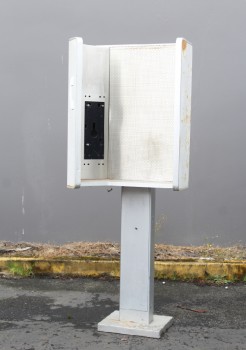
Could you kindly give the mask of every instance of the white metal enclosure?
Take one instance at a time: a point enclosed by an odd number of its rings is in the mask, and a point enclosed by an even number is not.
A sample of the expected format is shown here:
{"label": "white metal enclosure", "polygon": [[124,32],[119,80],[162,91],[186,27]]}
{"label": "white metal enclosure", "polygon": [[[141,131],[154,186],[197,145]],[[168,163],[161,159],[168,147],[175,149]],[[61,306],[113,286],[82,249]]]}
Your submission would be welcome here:
{"label": "white metal enclosure", "polygon": [[185,39],[179,38],[176,43],[168,44],[105,46],[94,46],[84,45],[81,38],[71,38],[69,44],[69,89],[68,112],[68,152],[67,187],[74,188],[84,186],[121,186],[183,189],[188,187],[189,173],[190,127],[191,101],[192,47]]}
{"label": "white metal enclosure", "polygon": [[176,43],[170,44],[107,46],[84,46],[81,38],[72,38],[69,44],[69,92],[68,115],[68,187],[73,188],[85,186],[122,186],[121,229],[121,267],[120,302],[119,311],[115,311],[98,324],[98,331],[138,335],[157,338],[172,324],[173,318],[169,316],[154,315],[154,231],[155,209],[155,188],[172,188],[177,190],[187,188],[189,176],[190,124],[191,104],[191,79],[192,47],[185,39],[177,39]]}

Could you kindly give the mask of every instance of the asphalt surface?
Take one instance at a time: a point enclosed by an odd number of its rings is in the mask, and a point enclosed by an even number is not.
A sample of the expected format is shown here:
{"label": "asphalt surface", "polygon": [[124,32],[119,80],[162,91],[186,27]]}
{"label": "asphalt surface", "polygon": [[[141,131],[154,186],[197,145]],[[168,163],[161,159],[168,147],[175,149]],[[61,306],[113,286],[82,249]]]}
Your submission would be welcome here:
{"label": "asphalt surface", "polygon": [[97,323],[113,311],[118,309],[119,293],[119,281],[96,280],[90,279],[52,279],[30,278],[28,279],[0,279],[0,350],[7,350],[49,350],[57,349],[61,350],[96,349],[157,349],[175,350],[184,349],[246,349],[246,284],[241,284],[225,286],[199,286],[191,283],[173,282],[155,282],[155,314],[169,315],[174,317],[174,323],[160,339],[152,339],[134,336],[127,336],[118,334],[102,333],[97,332]]}

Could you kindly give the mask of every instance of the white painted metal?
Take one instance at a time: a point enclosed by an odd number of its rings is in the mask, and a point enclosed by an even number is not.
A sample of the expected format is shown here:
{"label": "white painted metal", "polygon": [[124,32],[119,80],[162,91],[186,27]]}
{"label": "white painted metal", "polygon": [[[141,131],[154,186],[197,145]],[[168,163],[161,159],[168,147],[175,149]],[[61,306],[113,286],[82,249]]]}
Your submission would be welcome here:
{"label": "white painted metal", "polygon": [[155,189],[143,188],[136,188],[122,187],[122,194],[121,225],[121,266],[120,303],[120,320],[131,321],[139,323],[149,324],[153,319],[153,305],[154,295],[153,291],[154,285],[154,237]]}
{"label": "white painted metal", "polygon": [[122,194],[121,225],[121,264],[120,287],[120,310],[113,313],[98,324],[98,330],[106,332],[112,332],[126,334],[139,335],[159,338],[162,332],[170,326],[172,322],[172,317],[166,316],[159,316],[153,315],[154,303],[154,233],[155,211],[155,189],[145,188],[136,188],[122,187]]}
{"label": "white painted metal", "polygon": [[[75,68],[69,67],[69,74],[75,76],[77,90],[75,99],[71,98],[73,94],[73,80],[69,79],[69,107],[68,154],[68,187],[101,186],[117,186],[182,189],[188,187],[189,169],[190,123],[191,75],[192,46],[185,40],[180,38],[173,44],[94,46],[82,45],[82,39],[74,38],[76,45],[70,45],[70,60]],[[105,155],[104,160],[92,160],[88,161],[83,159],[84,148],[84,108],[85,94],[87,99],[92,101],[98,98],[105,102]],[[83,58],[73,52],[82,52],[83,47]],[[80,158],[80,166],[77,165]],[[77,46],[81,49],[76,51]],[[77,93],[80,89],[81,95]],[[83,65],[83,75],[81,70]],[[108,111],[110,115],[108,120]]]}
{"label": "white painted metal", "polygon": [[82,58],[82,51],[83,43],[82,38],[72,38],[69,42],[69,65],[68,88],[68,141],[67,164],[67,187],[72,188],[80,187],[81,181],[81,119],[82,111],[81,107],[82,85],[82,69],[83,65]]}
{"label": "white painted metal", "polygon": [[171,326],[173,322],[173,318],[168,316],[164,316],[154,315],[153,320],[150,324],[146,325],[128,321],[121,321],[119,315],[119,311],[115,311],[107,317],[98,324],[98,329],[99,331],[116,333],[141,336],[153,338],[160,338],[162,333],[163,333]]}
{"label": "white painted metal", "polygon": [[[69,91],[68,114],[68,187],[73,188],[87,186],[122,186],[121,253],[120,310],[115,312],[99,323],[98,329],[102,331],[146,336],[159,338],[161,334],[172,322],[172,316],[153,316],[154,298],[154,237],[155,187],[181,189],[188,187],[190,135],[191,91],[191,73],[192,47],[185,39],[177,39],[176,44],[171,44],[120,46],[84,46],[81,38],[72,38],[69,43]],[[104,160],[84,160],[84,111],[85,101],[103,101],[105,105],[105,139]]]}
{"label": "white painted metal", "polygon": [[[83,89],[83,96],[81,96],[82,109],[81,140],[81,180],[94,179],[107,179],[108,165],[108,115],[109,93],[109,48],[96,46],[83,45],[83,77],[82,81]],[[104,113],[104,159],[84,159],[84,110],[85,101],[105,102]]]}
{"label": "white painted metal", "polygon": [[157,188],[155,187],[162,188],[170,189],[174,186],[172,182],[163,182],[165,183],[159,182],[150,182],[136,181],[106,180],[83,180],[80,185],[81,187],[92,186],[118,186],[123,187],[121,186],[134,187],[142,187]]}
{"label": "white painted metal", "polygon": [[174,121],[175,125],[174,130],[174,168],[173,186],[175,190],[179,190],[188,188],[189,180],[189,169],[190,147],[191,105],[192,70],[192,46],[184,39],[178,38],[176,42],[176,63],[175,86]]}
{"label": "white painted metal", "polygon": [[117,180],[172,182],[173,178],[173,129],[174,95],[175,87],[174,83],[175,65],[175,44],[171,45],[162,44],[151,46],[146,45],[138,46],[110,47],[110,101],[109,118],[110,122],[109,137],[110,144],[109,151],[110,166],[109,173],[110,179]]}

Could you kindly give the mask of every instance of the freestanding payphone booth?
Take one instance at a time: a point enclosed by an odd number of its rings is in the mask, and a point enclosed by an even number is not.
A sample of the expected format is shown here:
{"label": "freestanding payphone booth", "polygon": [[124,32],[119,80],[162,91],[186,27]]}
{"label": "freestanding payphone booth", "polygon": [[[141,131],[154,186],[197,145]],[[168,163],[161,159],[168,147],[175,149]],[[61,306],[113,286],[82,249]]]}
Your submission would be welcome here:
{"label": "freestanding payphone booth", "polygon": [[192,45],[183,38],[178,38],[175,43],[167,44],[98,46],[84,45],[82,38],[76,37],[69,40],[68,149],[67,188],[78,188],[86,186],[122,186],[121,241],[120,304],[119,309],[107,317],[98,324],[99,331],[136,335],[159,338],[162,332],[170,326],[173,317],[153,315],[154,295],[154,240],[155,188],[180,190],[188,188],[189,171],[191,103]]}

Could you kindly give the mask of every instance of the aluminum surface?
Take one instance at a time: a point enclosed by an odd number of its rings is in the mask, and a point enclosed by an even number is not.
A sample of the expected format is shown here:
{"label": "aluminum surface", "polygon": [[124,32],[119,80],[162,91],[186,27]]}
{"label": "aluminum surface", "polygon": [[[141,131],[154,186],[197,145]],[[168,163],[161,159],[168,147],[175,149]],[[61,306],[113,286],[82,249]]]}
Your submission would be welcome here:
{"label": "aluminum surface", "polygon": [[109,137],[109,160],[109,178],[115,180],[128,180],[169,182],[173,180],[173,157],[174,97],[175,87],[174,83],[175,67],[175,44],[171,45],[148,45],[124,47],[110,47],[110,99],[109,120],[110,124]]}
{"label": "aluminum surface", "polygon": [[153,320],[153,306],[154,284],[154,227],[155,201],[155,190],[147,188],[132,188],[122,187],[122,194],[121,231],[121,264],[120,303],[120,320],[125,320],[148,324]]}
{"label": "aluminum surface", "polygon": [[[81,97],[81,102],[83,106],[81,122],[81,181],[89,179],[103,179],[107,178],[108,168],[108,114],[109,92],[109,47],[103,47],[93,46],[87,45],[83,45],[83,79],[82,83],[83,87],[83,94]],[[85,101],[104,102],[104,158],[99,160],[97,159],[84,159],[84,124],[85,112],[84,105]]]}
{"label": "aluminum surface", "polygon": [[68,138],[67,161],[67,186],[73,188],[78,187],[81,182],[81,124],[82,108],[81,104],[82,88],[82,69],[83,65],[82,56],[82,51],[83,43],[82,38],[72,38],[69,42],[69,55],[68,100]]}
{"label": "aluminum surface", "polygon": [[[103,186],[118,186],[183,189],[188,187],[189,173],[191,90],[191,73],[192,49],[190,44],[182,38],[177,39],[176,43],[169,44],[98,46],[82,45],[82,38],[75,38],[70,41],[76,44],[79,50],[70,44],[69,89],[68,160],[68,187]],[[104,120],[104,159],[84,159],[84,108],[84,101],[94,101],[103,102],[105,106]]]}
{"label": "aluminum surface", "polygon": [[188,188],[189,182],[190,139],[191,117],[191,101],[192,79],[192,45],[185,40],[180,38],[176,42],[176,67],[175,98],[174,121],[175,125],[174,130],[174,174],[173,185],[176,190]]}

